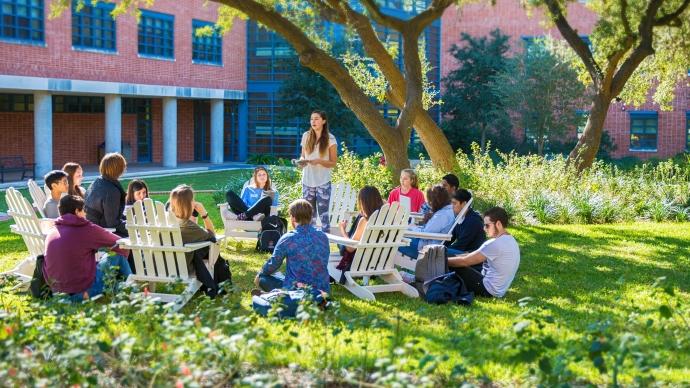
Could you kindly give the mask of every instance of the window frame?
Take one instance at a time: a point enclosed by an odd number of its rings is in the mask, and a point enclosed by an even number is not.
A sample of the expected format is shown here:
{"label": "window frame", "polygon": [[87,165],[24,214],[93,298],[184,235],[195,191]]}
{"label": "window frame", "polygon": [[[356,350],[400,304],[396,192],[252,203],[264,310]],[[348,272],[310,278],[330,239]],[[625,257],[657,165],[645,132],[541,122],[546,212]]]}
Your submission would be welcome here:
{"label": "window frame", "polygon": [[[116,20],[109,14],[115,9],[115,4],[109,3],[98,2],[95,6],[88,2],[84,2],[83,7],[80,11],[77,11],[77,0],[72,0],[72,49],[79,51],[88,51],[113,54],[117,54],[117,25]],[[84,39],[90,39],[94,41],[100,39],[103,43],[112,42],[112,48],[100,47],[83,43]],[[92,34],[85,36],[82,32],[85,27],[84,22],[85,19],[90,21],[88,27]],[[97,17],[92,14],[97,9],[104,12],[105,16]],[[96,28],[101,32],[101,38],[94,38],[93,33]],[[101,20],[101,26],[94,28],[93,20]],[[104,38],[105,32],[112,32],[112,39],[108,39]],[[88,15],[83,12],[87,8],[92,10]],[[83,42],[75,43],[75,38],[80,38]],[[103,26],[104,21],[111,24],[108,26]]]}
{"label": "window frame", "polygon": [[[192,63],[197,64],[223,67],[223,38],[215,24],[215,23],[197,19],[192,19],[192,37],[191,41],[192,47]],[[214,31],[213,35],[199,37],[195,34],[197,29],[206,27],[210,26],[214,27]],[[202,55],[205,55],[207,59],[209,56],[218,57],[217,61],[213,60],[197,58]],[[218,52],[214,52],[217,48]]]}
{"label": "window frame", "polygon": [[[141,16],[137,29],[137,53],[140,58],[152,59],[170,61],[175,61],[175,15],[145,10],[141,10]],[[162,26],[156,26],[150,27],[154,30],[150,33],[146,32],[146,28],[145,23],[149,20],[158,21],[162,23],[169,23],[170,29],[170,37],[157,35],[155,29],[161,29],[162,32],[168,29]],[[165,40],[170,42],[170,46],[155,44],[157,38],[162,44]],[[170,51],[170,56],[163,54],[158,54],[154,51]],[[146,42],[150,37],[150,43]],[[142,52],[143,47],[147,48]]]}
{"label": "window frame", "polygon": [[[630,121],[629,128],[629,146],[628,150],[631,152],[658,152],[658,139],[659,133],[658,116],[658,112],[654,111],[630,111],[629,114]],[[655,121],[655,136],[654,147],[633,147],[633,135],[648,135],[648,133],[644,132],[647,128],[646,123],[643,127],[643,132],[633,132],[635,124],[635,120],[647,120],[654,119]]]}
{"label": "window frame", "polygon": [[[0,0],[0,41],[11,43],[28,45],[41,46],[45,47],[45,39],[46,35],[45,26],[45,5],[44,0],[29,0],[27,5],[17,4],[17,0]],[[17,7],[25,8],[26,16],[20,16]],[[8,26],[4,23],[7,15],[12,21]],[[29,37],[19,37],[21,31],[26,31]],[[26,26],[20,26],[20,18],[25,19]],[[12,9],[12,13],[3,13],[8,6]],[[12,33],[9,35],[5,35],[5,30],[9,28]],[[34,33],[38,34],[39,38],[32,38]],[[35,12],[37,16],[32,16]]]}

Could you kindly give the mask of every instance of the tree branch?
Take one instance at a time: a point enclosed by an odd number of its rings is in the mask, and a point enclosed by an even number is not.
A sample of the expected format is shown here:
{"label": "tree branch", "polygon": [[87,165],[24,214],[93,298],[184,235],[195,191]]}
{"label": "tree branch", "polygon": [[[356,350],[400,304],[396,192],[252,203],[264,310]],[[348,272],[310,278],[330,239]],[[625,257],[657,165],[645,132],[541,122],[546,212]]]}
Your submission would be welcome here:
{"label": "tree branch", "polygon": [[448,7],[455,2],[452,0],[434,0],[427,9],[417,15],[408,21],[406,22],[414,31],[418,31],[420,33],[430,24],[441,16]]}
{"label": "tree branch", "polygon": [[583,62],[595,85],[599,84],[603,80],[603,75],[599,66],[594,59],[591,51],[588,46],[571,26],[563,14],[559,4],[556,0],[546,0],[545,3],[550,14],[559,31]]}
{"label": "tree branch", "polygon": [[624,30],[627,36],[633,36],[633,34],[628,18],[627,12],[628,4],[627,0],[620,0],[621,11],[621,15],[620,15]]}
{"label": "tree branch", "polygon": [[346,24],[345,15],[338,8],[326,3],[322,0],[307,0],[313,7],[319,11],[319,15],[324,19],[334,23],[341,24]]}
{"label": "tree branch", "polygon": [[668,25],[675,20],[680,17],[681,14],[687,9],[690,4],[690,0],[685,0],[675,11],[669,14],[663,16],[657,19],[654,24],[657,26]]}
{"label": "tree branch", "polygon": [[630,56],[626,59],[612,78],[610,90],[612,96],[620,93],[627,81],[643,60],[654,53],[653,44],[653,29],[655,25],[657,12],[664,0],[651,0],[638,27],[638,33],[640,40],[638,45],[633,51]]}
{"label": "tree branch", "polygon": [[374,0],[360,0],[371,16],[376,22],[380,24],[394,29],[401,32],[404,27],[404,22],[400,19],[384,14]]}

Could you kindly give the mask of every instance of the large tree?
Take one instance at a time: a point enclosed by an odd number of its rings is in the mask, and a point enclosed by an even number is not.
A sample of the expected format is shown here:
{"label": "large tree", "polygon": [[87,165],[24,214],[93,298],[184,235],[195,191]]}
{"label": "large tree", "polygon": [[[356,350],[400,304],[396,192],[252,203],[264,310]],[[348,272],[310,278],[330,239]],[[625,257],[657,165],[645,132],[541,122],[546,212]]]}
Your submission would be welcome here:
{"label": "large tree", "polygon": [[[406,152],[412,127],[416,130],[432,161],[439,168],[450,170],[455,166],[454,153],[446,137],[424,108],[425,87],[423,59],[420,55],[423,31],[442,15],[445,10],[460,0],[431,0],[427,8],[408,18],[401,18],[385,13],[377,0],[348,1],[344,0],[210,0],[220,5],[218,24],[227,30],[236,18],[249,18],[278,33],[294,48],[301,64],[318,73],[330,82],[337,91],[341,99],[363,124],[382,149],[388,164],[397,176],[400,170],[410,166]],[[351,74],[340,59],[332,54],[327,29],[323,27],[325,22],[342,26],[361,42],[365,54],[373,60],[375,67],[385,82],[385,96],[387,101],[401,111],[393,125],[379,112],[378,103]],[[396,52],[377,33],[376,26],[400,33],[403,42],[397,53],[402,56],[403,68],[399,68],[395,59]],[[115,11],[116,15],[143,4],[151,4],[156,0],[121,0]],[[71,5],[71,0],[56,0],[53,4],[54,13]],[[401,3],[410,6],[411,2],[406,1]]]}
{"label": "large tree", "polygon": [[674,97],[674,91],[680,82],[686,82],[690,61],[690,0],[590,0],[586,6],[598,15],[598,19],[589,38],[591,46],[569,22],[567,12],[567,5],[575,0],[530,0],[529,4],[543,9],[577,56],[584,78],[592,86],[593,94],[589,107],[589,116],[583,135],[568,157],[581,170],[590,167],[600,146],[604,123],[612,100],[619,97],[632,104],[638,105],[646,101],[650,88],[654,88],[653,100],[668,110]]}
{"label": "large tree", "polygon": [[455,58],[458,64],[457,68],[449,72],[443,80],[444,90],[442,112],[446,117],[444,121],[444,129],[451,143],[455,147],[467,146],[472,141],[479,137],[481,149],[485,149],[487,137],[487,132],[504,133],[510,130],[510,120],[506,110],[506,103],[499,95],[496,89],[491,87],[495,77],[504,70],[508,64],[509,37],[496,29],[487,36],[475,37],[465,33],[461,33],[461,45],[453,45],[450,50],[450,54]]}

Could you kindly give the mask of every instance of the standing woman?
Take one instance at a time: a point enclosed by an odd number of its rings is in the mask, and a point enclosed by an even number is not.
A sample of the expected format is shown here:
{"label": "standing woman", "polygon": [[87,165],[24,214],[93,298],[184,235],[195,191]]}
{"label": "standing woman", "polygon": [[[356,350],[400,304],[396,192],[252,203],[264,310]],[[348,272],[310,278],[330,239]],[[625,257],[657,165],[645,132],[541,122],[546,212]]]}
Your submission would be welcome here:
{"label": "standing woman", "polygon": [[123,215],[125,204],[126,193],[119,181],[119,179],[126,169],[126,162],[124,157],[118,153],[107,153],[100,162],[99,169],[100,175],[89,187],[86,194],[85,204],[86,218],[90,221],[104,228],[114,228],[116,234],[122,237],[128,236]]}
{"label": "standing woman", "polygon": [[312,224],[316,223],[317,211],[321,221],[322,231],[326,233],[330,232],[330,225],[328,211],[331,192],[331,170],[337,165],[337,145],[336,138],[329,132],[326,113],[322,111],[314,111],[310,118],[310,129],[303,134],[301,141],[302,150],[300,160],[306,161],[302,176],[302,190],[303,198],[309,202],[315,210],[312,216]]}
{"label": "standing woman", "polygon": [[86,191],[81,185],[83,178],[83,170],[81,166],[77,163],[73,162],[67,162],[62,168],[63,171],[68,174],[68,195],[75,195],[81,197],[83,200],[85,197]]}

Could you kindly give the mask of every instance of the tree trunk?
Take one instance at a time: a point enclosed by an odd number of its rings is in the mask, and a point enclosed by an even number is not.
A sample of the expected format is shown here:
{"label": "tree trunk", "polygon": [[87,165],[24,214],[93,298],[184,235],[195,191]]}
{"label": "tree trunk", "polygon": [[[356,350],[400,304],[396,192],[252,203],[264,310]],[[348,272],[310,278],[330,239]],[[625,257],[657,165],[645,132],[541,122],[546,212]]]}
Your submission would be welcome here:
{"label": "tree trunk", "polygon": [[600,146],[604,124],[612,98],[606,93],[600,91],[594,98],[590,110],[588,119],[583,134],[569,155],[568,159],[570,163],[575,163],[576,168],[580,172],[590,167],[595,159]]}
{"label": "tree trunk", "polygon": [[481,136],[480,141],[480,148],[482,153],[485,152],[486,148],[486,128],[483,124],[480,129]]}
{"label": "tree trunk", "polygon": [[[390,142],[381,142],[379,143],[382,149],[386,161],[386,165],[392,172],[392,178],[394,182],[397,182],[401,171],[404,169],[410,168],[409,157],[408,159],[407,149],[409,142],[409,137],[401,136],[396,138]],[[406,150],[403,152],[400,150]]]}
{"label": "tree trunk", "polygon": [[414,126],[419,136],[422,143],[427,151],[434,166],[446,172],[450,172],[454,170],[457,165],[457,161],[455,157],[455,153],[445,135],[437,124],[429,115],[426,111],[419,112],[414,121]]}
{"label": "tree trunk", "polygon": [[541,137],[537,139],[537,152],[539,156],[543,156],[544,143],[544,139],[542,135]]}

